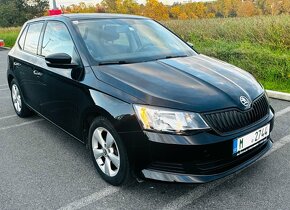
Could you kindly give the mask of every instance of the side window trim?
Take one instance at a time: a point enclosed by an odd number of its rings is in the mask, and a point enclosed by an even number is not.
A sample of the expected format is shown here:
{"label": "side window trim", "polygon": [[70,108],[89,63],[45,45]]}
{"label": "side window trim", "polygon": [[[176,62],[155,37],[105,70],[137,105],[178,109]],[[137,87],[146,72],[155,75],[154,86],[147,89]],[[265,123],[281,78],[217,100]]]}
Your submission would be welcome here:
{"label": "side window trim", "polygon": [[47,23],[47,21],[42,21],[44,22],[42,27],[38,42],[37,50],[37,54],[38,56],[42,56],[41,53],[42,46],[42,42],[44,35]]}
{"label": "side window trim", "polygon": [[[29,25],[27,24],[22,31],[20,36],[19,37],[18,42],[17,40],[18,47],[22,50],[24,50],[25,43],[27,34],[29,27]],[[22,37],[23,36],[24,36],[23,39],[24,37],[23,46],[22,48],[20,45],[20,43],[19,43]]]}
{"label": "side window trim", "polygon": [[41,34],[39,41],[38,48],[38,54],[40,57],[44,57],[42,54],[42,49],[43,41],[45,34],[45,33],[47,26],[48,21],[46,20],[44,23]]}

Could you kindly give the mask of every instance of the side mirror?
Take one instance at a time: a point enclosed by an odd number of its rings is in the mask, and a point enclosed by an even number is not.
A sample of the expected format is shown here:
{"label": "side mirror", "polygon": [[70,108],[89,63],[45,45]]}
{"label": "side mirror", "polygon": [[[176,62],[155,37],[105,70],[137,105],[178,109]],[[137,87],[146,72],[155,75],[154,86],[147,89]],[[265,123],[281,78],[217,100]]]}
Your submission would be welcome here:
{"label": "side mirror", "polygon": [[189,42],[187,42],[187,46],[188,44],[192,49],[194,47],[193,43]]}
{"label": "side mirror", "polygon": [[71,56],[65,53],[54,53],[56,54],[52,54],[45,57],[46,62],[47,66],[55,68],[59,68],[70,69],[78,67],[78,65],[73,63],[71,63],[72,58],[71,57]]}

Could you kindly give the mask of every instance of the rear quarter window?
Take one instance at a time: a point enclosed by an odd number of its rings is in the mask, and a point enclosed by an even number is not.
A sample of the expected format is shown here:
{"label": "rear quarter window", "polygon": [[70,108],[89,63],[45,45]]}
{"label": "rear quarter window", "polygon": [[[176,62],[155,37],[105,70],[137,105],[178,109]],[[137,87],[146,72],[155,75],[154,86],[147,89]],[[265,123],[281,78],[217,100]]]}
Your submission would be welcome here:
{"label": "rear quarter window", "polygon": [[21,35],[18,42],[20,48],[23,49],[24,49],[24,45],[27,32],[28,27],[26,26]]}

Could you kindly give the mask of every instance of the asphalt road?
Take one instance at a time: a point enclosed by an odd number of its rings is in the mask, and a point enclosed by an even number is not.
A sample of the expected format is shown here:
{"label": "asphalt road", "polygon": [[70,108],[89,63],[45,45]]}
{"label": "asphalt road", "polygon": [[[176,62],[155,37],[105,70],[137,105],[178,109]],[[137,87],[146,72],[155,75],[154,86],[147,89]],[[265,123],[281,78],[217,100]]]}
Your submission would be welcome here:
{"label": "asphalt road", "polygon": [[148,180],[126,188],[111,187],[104,182],[95,171],[85,146],[46,121],[37,116],[26,119],[20,119],[15,115],[12,105],[6,79],[6,61],[7,51],[0,51],[0,209],[124,209],[290,209],[290,102],[271,100],[272,105],[276,111],[277,115],[275,126],[272,136],[274,143],[273,148],[269,154],[250,167],[238,173],[210,183],[201,185],[154,182]]}

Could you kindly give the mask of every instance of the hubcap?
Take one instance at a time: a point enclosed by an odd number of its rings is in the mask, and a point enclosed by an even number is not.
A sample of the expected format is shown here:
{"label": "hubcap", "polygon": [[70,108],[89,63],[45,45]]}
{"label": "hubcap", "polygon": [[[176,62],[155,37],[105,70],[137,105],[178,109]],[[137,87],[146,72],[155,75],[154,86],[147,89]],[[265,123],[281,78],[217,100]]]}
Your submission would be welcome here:
{"label": "hubcap", "polygon": [[94,131],[92,139],[92,146],[94,157],[99,167],[102,171],[102,172],[111,177],[115,176],[118,172],[120,167],[120,156],[119,152],[118,147],[115,140],[111,134],[108,130],[102,127],[99,127]]}
{"label": "hubcap", "polygon": [[18,88],[16,84],[13,84],[12,87],[12,96],[13,104],[17,112],[21,112],[22,105],[20,93]]}

